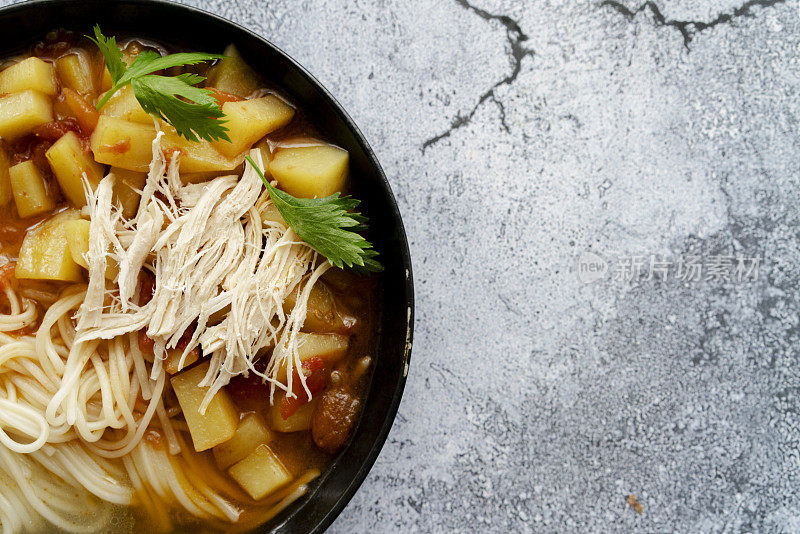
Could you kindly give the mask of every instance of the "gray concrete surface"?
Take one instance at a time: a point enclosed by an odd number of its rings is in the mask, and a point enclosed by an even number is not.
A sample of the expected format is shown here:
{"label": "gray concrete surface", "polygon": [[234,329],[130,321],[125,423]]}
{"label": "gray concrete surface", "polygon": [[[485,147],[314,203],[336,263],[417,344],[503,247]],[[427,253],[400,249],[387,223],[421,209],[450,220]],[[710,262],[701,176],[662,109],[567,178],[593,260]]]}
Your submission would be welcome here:
{"label": "gray concrete surface", "polygon": [[[366,482],[330,532],[800,532],[800,314],[800,207],[800,6],[796,0],[514,1],[507,0],[311,1],[190,1],[243,24],[272,40],[315,74],[343,102],[374,147],[398,197],[411,243],[417,291],[416,339],[407,389],[389,440]],[[758,273],[736,271],[737,258],[760,260]],[[696,281],[680,269],[698,256],[703,271]],[[626,503],[630,493],[644,506],[640,515]]]}

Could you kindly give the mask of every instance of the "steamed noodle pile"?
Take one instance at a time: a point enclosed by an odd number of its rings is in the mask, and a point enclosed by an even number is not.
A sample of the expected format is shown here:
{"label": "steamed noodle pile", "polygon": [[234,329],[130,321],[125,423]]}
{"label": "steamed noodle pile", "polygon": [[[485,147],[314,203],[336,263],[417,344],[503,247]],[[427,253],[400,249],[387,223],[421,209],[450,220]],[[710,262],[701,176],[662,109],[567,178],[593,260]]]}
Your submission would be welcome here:
{"label": "steamed noodle pile", "polygon": [[[7,280],[2,281],[6,314],[0,314],[0,526],[4,533],[42,530],[47,523],[69,532],[97,532],[106,530],[121,506],[136,505],[148,512],[148,523],[164,531],[172,529],[173,508],[221,525],[237,521],[242,528],[267,519],[304,493],[306,483],[318,474],[310,471],[243,517],[243,508],[255,505],[238,487],[216,472],[205,454],[195,453],[161,360],[191,324],[198,324],[184,355],[199,346],[213,361],[206,382],[215,392],[237,374],[253,370],[253,363],[264,350],[276,346],[263,377],[275,387],[292,392],[292,388],[273,379],[278,368],[298,366],[296,334],[304,321],[309,290],[328,266],[284,224],[248,168],[242,177],[223,177],[195,186],[180,185],[175,154],[168,165],[159,145],[160,134],[154,143],[154,156],[137,218],[128,222],[110,202],[111,175],[88,197],[91,217],[90,284],[70,284],[58,292],[19,289]],[[155,298],[140,307],[136,276],[142,267],[155,273]],[[299,284],[303,284],[294,312],[284,315],[281,301]],[[155,357],[140,350],[137,335],[143,327],[156,343]],[[104,280],[108,258],[118,262],[121,267],[114,283]],[[196,225],[208,222],[222,232],[205,234]],[[213,325],[212,314],[229,309],[227,316]]]}

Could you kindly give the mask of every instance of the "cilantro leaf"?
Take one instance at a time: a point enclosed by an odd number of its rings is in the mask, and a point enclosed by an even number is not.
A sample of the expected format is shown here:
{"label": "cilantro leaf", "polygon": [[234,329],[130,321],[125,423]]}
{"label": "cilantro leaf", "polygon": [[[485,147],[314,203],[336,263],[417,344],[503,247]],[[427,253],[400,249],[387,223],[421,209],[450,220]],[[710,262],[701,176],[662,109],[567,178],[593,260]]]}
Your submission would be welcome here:
{"label": "cilantro leaf", "polygon": [[94,25],[94,31],[95,37],[86,36],[97,45],[105,59],[105,61],[113,82],[119,80],[124,73],[126,69],[122,54],[117,45],[115,37],[106,38],[101,31],[99,25]]}
{"label": "cilantro leaf", "polygon": [[98,47],[103,55],[112,80],[112,87],[97,103],[96,107],[99,111],[117,91],[129,83],[137,100],[146,112],[171,124],[180,135],[191,141],[196,141],[200,138],[212,141],[220,139],[230,141],[223,119],[224,113],[210,90],[194,87],[206,78],[195,74],[187,73],[172,77],[152,74],[171,67],[190,65],[225,57],[217,54],[195,53],[180,53],[163,56],[151,50],[143,50],[128,67],[125,63],[114,37],[105,37],[96,24],[93,38],[87,35]]}
{"label": "cilantro leaf", "polygon": [[329,260],[331,264],[340,268],[347,267],[362,271],[382,271],[383,267],[375,258],[379,253],[373,249],[373,245],[357,232],[367,228],[367,219],[360,213],[350,213],[360,204],[360,200],[347,196],[342,197],[339,193],[323,198],[297,198],[272,186],[250,156],[246,156],[246,160],[258,173],[265,185],[273,202],[285,221],[300,238]]}
{"label": "cilantro leaf", "polygon": [[176,77],[169,77],[154,75],[147,75],[134,78],[131,83],[135,95],[145,111],[168,122],[182,135],[189,140],[196,141],[200,138],[211,140],[225,139],[229,140],[223,120],[218,120],[224,115],[211,91],[192,86],[189,82],[197,78],[204,79],[200,76],[184,74]]}
{"label": "cilantro leaf", "polygon": [[216,54],[198,53],[179,53],[163,56],[151,50],[142,50],[137,56],[131,65],[127,68],[127,72],[120,78],[120,82],[124,83],[136,77],[152,73],[157,71],[179,66],[196,64],[217,59],[222,59],[224,56]]}

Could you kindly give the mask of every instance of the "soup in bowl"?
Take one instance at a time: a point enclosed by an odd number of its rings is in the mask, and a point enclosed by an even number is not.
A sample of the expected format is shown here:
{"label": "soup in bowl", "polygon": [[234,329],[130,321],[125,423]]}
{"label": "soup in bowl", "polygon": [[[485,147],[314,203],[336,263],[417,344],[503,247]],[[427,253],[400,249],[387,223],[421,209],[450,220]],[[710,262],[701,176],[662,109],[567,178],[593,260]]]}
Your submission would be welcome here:
{"label": "soup in bowl", "polygon": [[0,61],[0,424],[0,524],[10,533],[54,529],[68,532],[219,530],[251,530],[297,503],[348,444],[367,405],[381,327],[382,259],[371,246],[366,218],[360,213],[348,151],[326,136],[311,111],[299,106],[281,86],[250,66],[232,43],[218,55],[171,48],[169,44],[133,35],[113,38],[96,27],[93,34],[54,30],[27,49]]}

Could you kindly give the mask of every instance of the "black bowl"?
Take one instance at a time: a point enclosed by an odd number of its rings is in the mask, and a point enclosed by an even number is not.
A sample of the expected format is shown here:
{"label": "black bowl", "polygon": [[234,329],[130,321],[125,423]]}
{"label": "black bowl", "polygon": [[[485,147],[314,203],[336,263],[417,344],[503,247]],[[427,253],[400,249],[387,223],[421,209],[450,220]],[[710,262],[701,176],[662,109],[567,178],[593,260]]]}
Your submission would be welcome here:
{"label": "black bowl", "polygon": [[361,484],[376,459],[394,420],[406,380],[411,347],[414,309],[411,264],[407,241],[397,205],[386,178],[372,150],[352,120],[325,88],[302,67],[271,43],[246,29],[222,18],[193,8],[158,0],[41,0],[0,8],[0,58],[27,47],[51,30],[61,28],[87,33],[95,23],[100,24],[104,32],[139,36],[190,49],[208,52],[221,52],[228,43],[235,43],[246,61],[266,78],[282,88],[294,103],[308,111],[324,134],[350,153],[353,188],[370,220],[370,237],[380,254],[385,270],[381,277],[379,296],[382,310],[375,349],[376,361],[364,411],[350,444],[334,460],[327,471],[313,483],[307,496],[296,502],[260,529],[265,532],[323,532],[342,510]]}

